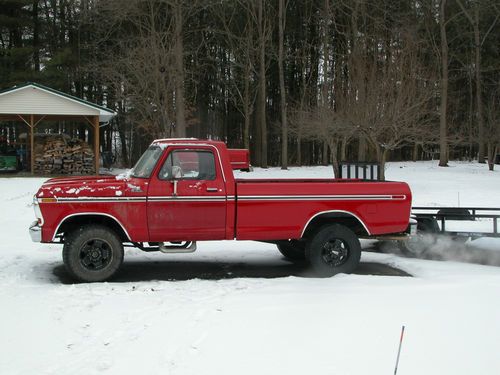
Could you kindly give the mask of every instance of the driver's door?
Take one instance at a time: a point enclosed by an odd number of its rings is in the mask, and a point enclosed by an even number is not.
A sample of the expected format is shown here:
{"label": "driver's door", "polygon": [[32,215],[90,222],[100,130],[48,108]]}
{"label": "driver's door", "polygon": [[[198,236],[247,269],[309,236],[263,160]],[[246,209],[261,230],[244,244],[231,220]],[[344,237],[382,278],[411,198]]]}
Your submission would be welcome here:
{"label": "driver's door", "polygon": [[170,146],[167,151],[167,155],[158,173],[151,178],[148,196],[147,211],[150,242],[184,241],[195,240],[216,240],[225,238],[226,214],[226,189],[219,160],[211,148],[196,147],[188,149],[181,147]]}

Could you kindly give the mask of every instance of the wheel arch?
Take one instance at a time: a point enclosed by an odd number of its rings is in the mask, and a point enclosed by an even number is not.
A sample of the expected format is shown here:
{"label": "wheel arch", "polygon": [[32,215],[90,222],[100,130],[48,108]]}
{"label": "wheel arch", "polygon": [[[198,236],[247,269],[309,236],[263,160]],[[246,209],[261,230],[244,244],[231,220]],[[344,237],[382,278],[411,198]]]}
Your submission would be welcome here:
{"label": "wheel arch", "polygon": [[85,213],[78,213],[67,215],[62,219],[54,232],[52,240],[53,242],[57,235],[63,233],[80,226],[90,224],[99,224],[108,227],[116,232],[119,237],[122,241],[132,241],[124,225],[115,217],[109,214],[90,212]]}
{"label": "wheel arch", "polygon": [[337,223],[345,226],[352,230],[357,236],[365,236],[371,234],[366,224],[355,214],[349,211],[339,210],[331,210],[327,211],[324,211],[317,213],[311,217],[303,228],[301,236],[303,238],[307,238],[319,228],[324,225]]}

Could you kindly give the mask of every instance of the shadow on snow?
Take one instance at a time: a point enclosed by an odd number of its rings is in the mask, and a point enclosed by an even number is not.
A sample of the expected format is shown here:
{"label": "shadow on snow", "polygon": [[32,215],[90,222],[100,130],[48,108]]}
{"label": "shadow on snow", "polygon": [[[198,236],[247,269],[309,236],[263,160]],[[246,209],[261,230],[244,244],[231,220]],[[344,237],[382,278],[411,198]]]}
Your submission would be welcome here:
{"label": "shadow on snow", "polygon": [[[255,263],[248,262],[208,261],[129,261],[125,260],[118,274],[111,281],[116,282],[133,282],[158,280],[169,281],[182,281],[194,279],[213,280],[244,278],[279,278],[292,276],[303,277],[314,277],[307,272],[304,265],[283,261],[283,264],[266,264],[261,262]],[[362,262],[354,273],[358,275],[401,276],[412,276],[403,271],[385,264],[370,262]],[[63,265],[58,265],[52,269],[54,274],[62,284],[73,284],[73,280]]]}

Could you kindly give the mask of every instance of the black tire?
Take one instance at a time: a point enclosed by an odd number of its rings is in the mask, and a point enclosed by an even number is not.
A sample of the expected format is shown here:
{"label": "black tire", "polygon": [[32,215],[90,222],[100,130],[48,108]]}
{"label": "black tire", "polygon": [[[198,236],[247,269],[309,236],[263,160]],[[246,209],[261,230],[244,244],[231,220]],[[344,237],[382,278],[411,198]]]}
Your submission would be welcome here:
{"label": "black tire", "polygon": [[426,221],[419,221],[417,227],[417,231],[416,235],[407,240],[403,241],[398,241],[398,246],[402,254],[409,257],[413,257],[418,258],[423,257],[425,253],[427,253],[430,248],[436,244],[437,240],[436,233],[439,229],[437,222],[434,220],[428,220]]}
{"label": "black tire", "polygon": [[305,260],[305,243],[295,240],[289,241],[280,241],[277,243],[277,247],[281,254],[286,258],[291,261],[298,262]]}
{"label": "black tire", "polygon": [[69,272],[75,279],[85,282],[98,282],[107,280],[113,276],[118,270],[123,262],[124,254],[122,242],[118,236],[114,231],[107,227],[99,225],[86,225],[71,232],[66,236],[63,249],[63,260],[66,267]]}
{"label": "black tire", "polygon": [[345,226],[338,224],[332,224],[321,227],[308,242],[306,246],[306,258],[314,274],[320,277],[329,277],[339,273],[351,273],[356,269],[359,263],[361,255],[361,246],[358,238],[354,232]]}

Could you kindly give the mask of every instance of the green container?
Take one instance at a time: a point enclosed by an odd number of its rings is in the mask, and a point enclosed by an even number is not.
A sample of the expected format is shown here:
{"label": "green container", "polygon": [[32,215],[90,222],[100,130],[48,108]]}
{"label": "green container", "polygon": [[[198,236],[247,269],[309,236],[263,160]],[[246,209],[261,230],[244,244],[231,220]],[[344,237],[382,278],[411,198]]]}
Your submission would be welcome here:
{"label": "green container", "polygon": [[15,156],[10,156],[0,155],[0,171],[16,171],[17,169],[17,157]]}

